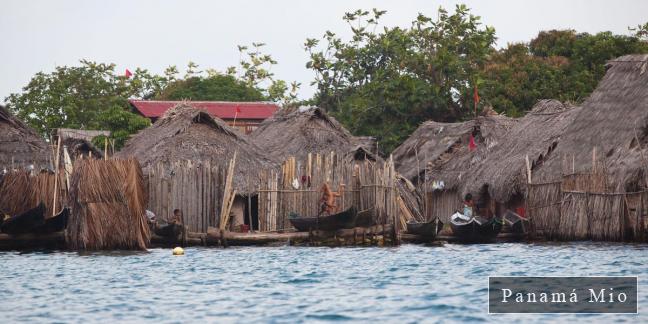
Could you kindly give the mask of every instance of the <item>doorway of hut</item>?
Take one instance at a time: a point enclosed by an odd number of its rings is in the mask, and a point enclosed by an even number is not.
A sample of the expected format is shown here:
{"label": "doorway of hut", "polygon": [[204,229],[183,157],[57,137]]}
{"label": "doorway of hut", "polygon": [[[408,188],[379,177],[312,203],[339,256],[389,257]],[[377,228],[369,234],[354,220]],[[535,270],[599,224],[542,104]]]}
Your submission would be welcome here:
{"label": "doorway of hut", "polygon": [[245,197],[244,221],[244,224],[248,226],[250,231],[259,231],[258,204],[258,194],[257,195]]}

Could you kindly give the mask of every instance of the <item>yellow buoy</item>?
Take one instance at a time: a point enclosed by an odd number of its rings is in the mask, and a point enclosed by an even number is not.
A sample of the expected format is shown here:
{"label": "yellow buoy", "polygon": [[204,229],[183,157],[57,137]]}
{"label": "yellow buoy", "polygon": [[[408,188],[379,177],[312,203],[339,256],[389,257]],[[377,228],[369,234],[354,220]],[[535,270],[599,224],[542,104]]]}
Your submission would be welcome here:
{"label": "yellow buoy", "polygon": [[175,247],[177,248],[174,248],[172,252],[173,252],[173,255],[184,255],[184,249],[180,247]]}

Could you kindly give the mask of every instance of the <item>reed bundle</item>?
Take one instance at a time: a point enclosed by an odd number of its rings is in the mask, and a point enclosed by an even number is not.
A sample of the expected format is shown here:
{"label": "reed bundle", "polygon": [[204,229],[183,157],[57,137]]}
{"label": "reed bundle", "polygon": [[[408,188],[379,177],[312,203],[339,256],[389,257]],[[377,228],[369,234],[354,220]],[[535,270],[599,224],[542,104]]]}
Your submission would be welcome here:
{"label": "reed bundle", "polygon": [[69,221],[66,238],[69,248],[84,250],[115,249],[136,249],[145,250],[150,238],[150,234],[145,217],[146,199],[142,171],[139,164],[136,160],[98,160],[87,159],[76,161],[71,181],[70,198],[72,210]]}
{"label": "reed bundle", "polygon": [[[2,182],[0,182],[0,211],[9,215],[18,215],[36,207],[41,202],[45,205],[46,209],[45,217],[48,218],[54,214],[53,207],[56,177],[53,172],[41,172],[34,175],[30,172],[25,170],[15,170],[4,175]],[[57,205],[57,212],[60,211],[67,201],[67,189],[59,187],[56,197]],[[59,172],[60,181],[64,179],[64,173]]]}

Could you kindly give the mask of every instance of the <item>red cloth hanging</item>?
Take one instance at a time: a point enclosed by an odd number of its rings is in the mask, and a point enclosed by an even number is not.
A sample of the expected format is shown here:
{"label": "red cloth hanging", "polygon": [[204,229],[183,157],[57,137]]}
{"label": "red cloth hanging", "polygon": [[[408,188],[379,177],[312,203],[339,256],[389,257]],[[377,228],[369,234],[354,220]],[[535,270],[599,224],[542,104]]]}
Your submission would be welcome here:
{"label": "red cloth hanging", "polygon": [[475,150],[477,146],[476,145],[475,140],[473,135],[471,134],[469,142],[469,150],[471,151]]}

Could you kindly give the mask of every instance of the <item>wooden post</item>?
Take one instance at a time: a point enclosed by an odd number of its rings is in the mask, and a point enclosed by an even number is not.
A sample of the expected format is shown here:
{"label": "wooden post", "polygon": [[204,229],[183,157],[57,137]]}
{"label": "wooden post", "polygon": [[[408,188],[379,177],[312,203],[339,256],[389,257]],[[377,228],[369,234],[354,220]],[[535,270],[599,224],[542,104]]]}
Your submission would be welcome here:
{"label": "wooden post", "polygon": [[61,138],[59,136],[58,140],[56,153],[55,166],[54,175],[55,173],[54,191],[53,200],[52,215],[56,215],[57,200],[58,188],[58,180],[59,176],[58,172],[59,168],[60,156]]}
{"label": "wooden post", "polygon": [[528,155],[526,155],[525,159],[526,163],[527,175],[527,180],[529,184],[532,183],[531,165],[529,159]]}
{"label": "wooden post", "polygon": [[108,160],[108,141],[107,137],[104,137],[104,160]]}

